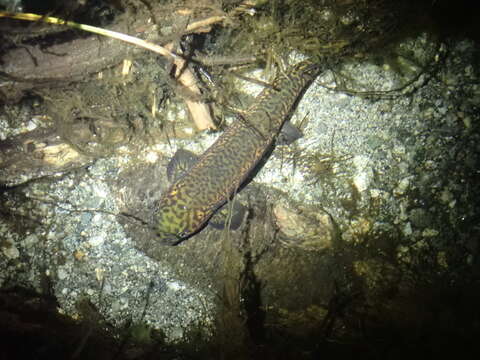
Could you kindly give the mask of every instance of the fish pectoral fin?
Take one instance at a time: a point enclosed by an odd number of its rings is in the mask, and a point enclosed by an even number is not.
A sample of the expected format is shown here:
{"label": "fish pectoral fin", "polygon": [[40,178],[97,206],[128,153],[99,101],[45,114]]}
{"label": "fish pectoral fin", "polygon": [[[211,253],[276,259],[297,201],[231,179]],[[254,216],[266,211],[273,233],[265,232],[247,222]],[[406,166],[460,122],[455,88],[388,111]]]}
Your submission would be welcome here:
{"label": "fish pectoral fin", "polygon": [[182,149],[178,149],[172,158],[167,166],[167,177],[170,182],[173,182],[177,180],[182,176],[195,164],[199,157],[199,156],[188,150]]}
{"label": "fish pectoral fin", "polygon": [[289,121],[286,121],[283,125],[279,134],[277,138],[276,143],[278,145],[289,145],[291,144],[300,138],[303,137],[303,134],[299,128],[294,125]]}
{"label": "fish pectoral fin", "polygon": [[242,204],[238,201],[229,201],[222,206],[214,215],[209,222],[209,225],[217,229],[221,230],[227,227],[231,230],[237,230],[243,222],[248,209],[245,205]]}

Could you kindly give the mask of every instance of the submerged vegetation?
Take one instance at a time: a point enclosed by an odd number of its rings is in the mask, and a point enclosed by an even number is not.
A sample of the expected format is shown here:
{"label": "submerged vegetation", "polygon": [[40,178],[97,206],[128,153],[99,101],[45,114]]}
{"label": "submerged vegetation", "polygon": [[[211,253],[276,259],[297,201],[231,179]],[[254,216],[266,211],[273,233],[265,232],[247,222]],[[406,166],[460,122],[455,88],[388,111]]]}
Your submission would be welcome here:
{"label": "submerged vegetation", "polygon": [[[2,186],[0,235],[8,233],[0,242],[1,285],[14,289],[0,293],[0,303],[6,306],[0,317],[13,326],[3,329],[6,338],[23,339],[26,331],[34,354],[42,352],[52,358],[74,358],[97,353],[93,358],[143,359],[200,357],[209,358],[298,358],[302,347],[304,358],[337,356],[334,350],[366,358],[397,357],[417,351],[425,337],[434,342],[443,338],[428,331],[439,323],[447,335],[454,320],[456,304],[466,304],[459,313],[470,319],[467,307],[474,308],[478,295],[468,296],[472,288],[457,265],[474,277],[478,272],[478,248],[475,241],[475,205],[466,216],[461,205],[475,196],[474,182],[462,182],[453,193],[437,179],[445,147],[429,148],[421,139],[436,143],[436,132],[449,141],[477,130],[470,106],[451,110],[434,94],[424,117],[418,116],[421,127],[403,128],[404,117],[388,120],[397,143],[387,131],[379,135],[375,116],[365,142],[385,158],[357,157],[332,145],[343,140],[332,136],[326,147],[318,147],[317,138],[291,157],[302,172],[305,187],[339,201],[323,204],[294,201],[285,194],[262,185],[245,194],[249,207],[239,232],[204,232],[186,246],[164,249],[151,241],[144,222],[132,221],[123,228],[113,220],[115,212],[125,210],[144,220],[156,210],[158,196],[165,188],[166,154],[173,148],[171,139],[183,139],[173,146],[191,145],[196,134],[182,102],[186,99],[213,105],[218,124],[233,113],[240,122],[242,111],[255,96],[238,90],[238,78],[248,78],[252,69],[264,66],[272,74],[283,71],[303,56],[327,63],[336,87],[329,90],[342,93],[345,98],[366,96],[373,103],[390,95],[405,96],[404,88],[427,74],[447,51],[437,52],[437,33],[422,38],[432,46],[419,55],[398,44],[419,31],[434,28],[421,14],[436,1],[352,0],[152,1],[115,0],[58,2],[44,13],[78,21],[95,12],[97,25],[109,26],[122,22],[122,28],[160,44],[168,43],[187,59],[202,89],[200,96],[180,88],[171,75],[176,67],[151,53],[131,50],[111,54],[110,63],[93,71],[91,58],[85,61],[76,52],[74,66],[59,67],[71,60],[69,52],[50,51],[58,43],[73,44],[69,49],[73,53],[81,34],[51,27],[34,32],[39,23],[0,32],[0,50],[6,54],[17,46],[41,48],[42,56],[52,55],[63,74],[80,68],[80,75],[54,80],[33,53],[36,65],[23,72],[24,77],[41,72],[40,81],[27,80],[17,94],[36,99],[29,105],[5,105],[2,110],[7,121],[1,123],[2,146],[34,127],[52,130],[48,141],[24,141],[16,148],[33,155],[26,172],[46,160],[53,169]],[[353,76],[348,66],[339,71],[338,63],[360,61],[394,71],[402,81],[395,91],[370,88],[369,77]],[[86,301],[72,305],[83,324],[58,316],[59,323],[37,321],[36,311],[58,315],[56,308],[68,308],[79,293]],[[44,302],[35,295],[17,296],[16,279],[28,285],[38,271],[46,303],[38,308],[29,306]],[[458,150],[454,182],[464,160],[475,176],[474,136]],[[6,74],[0,62],[0,93],[4,102],[15,102],[4,89],[22,79]],[[81,153],[90,162],[79,162],[80,171],[53,166]],[[458,224],[444,238],[436,218],[451,216]],[[55,140],[74,151],[45,156]],[[447,116],[447,111],[462,113],[464,129],[454,134],[457,118]],[[156,260],[157,268],[137,251],[124,251],[131,243]],[[360,123],[347,120],[340,129],[344,137]],[[391,103],[378,108],[380,112],[398,114]],[[198,21],[212,21],[192,32],[188,26]],[[13,343],[4,349],[10,356],[21,346]],[[22,4],[26,11],[40,10],[31,3],[26,0]],[[411,171],[413,157],[421,157],[416,173]],[[444,294],[452,303],[452,310],[440,302]],[[120,48],[116,42],[112,47],[102,38],[100,48]],[[336,214],[324,211],[329,204],[338,205]],[[390,155],[388,166],[371,169]],[[416,303],[419,283],[425,303]],[[66,348],[53,341],[59,332]],[[117,164],[102,159],[120,155]],[[415,345],[402,352],[403,342]],[[466,247],[474,254],[464,257]],[[148,277],[148,286],[138,287]],[[47,336],[38,336],[48,326]],[[440,196],[440,207],[432,194]],[[463,336],[463,328],[452,334]],[[434,119],[434,112],[446,112]]]}

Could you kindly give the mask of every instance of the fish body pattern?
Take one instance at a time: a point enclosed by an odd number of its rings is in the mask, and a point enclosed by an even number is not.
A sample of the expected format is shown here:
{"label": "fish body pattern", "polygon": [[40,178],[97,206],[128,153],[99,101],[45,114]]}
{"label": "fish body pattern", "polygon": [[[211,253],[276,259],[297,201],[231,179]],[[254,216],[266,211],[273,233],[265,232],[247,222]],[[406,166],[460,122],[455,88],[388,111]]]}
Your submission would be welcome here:
{"label": "fish body pattern", "polygon": [[198,160],[192,167],[171,186],[161,198],[156,216],[156,231],[161,242],[165,244],[174,245],[201,230],[216,210],[232,197],[265,154],[274,141],[284,123],[290,116],[297,102],[307,88],[320,72],[320,66],[307,60],[294,65],[289,71],[279,73],[270,87],[264,89],[257,97],[253,104],[241,118],[236,120]]}

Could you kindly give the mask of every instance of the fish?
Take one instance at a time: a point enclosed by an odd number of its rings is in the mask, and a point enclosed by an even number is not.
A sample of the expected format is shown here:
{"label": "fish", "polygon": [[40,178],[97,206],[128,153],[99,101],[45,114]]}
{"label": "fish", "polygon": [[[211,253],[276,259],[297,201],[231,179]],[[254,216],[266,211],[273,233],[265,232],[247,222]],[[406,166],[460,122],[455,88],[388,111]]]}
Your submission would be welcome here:
{"label": "fish", "polygon": [[273,145],[283,125],[291,116],[299,100],[308,87],[321,72],[321,64],[305,59],[285,71],[279,71],[271,85],[263,89],[251,106],[230,125],[225,131],[198,159],[183,175],[179,177],[161,197],[155,216],[155,231],[159,241],[167,245],[176,245],[200,231],[204,227],[215,212],[235,195],[263,157]]}

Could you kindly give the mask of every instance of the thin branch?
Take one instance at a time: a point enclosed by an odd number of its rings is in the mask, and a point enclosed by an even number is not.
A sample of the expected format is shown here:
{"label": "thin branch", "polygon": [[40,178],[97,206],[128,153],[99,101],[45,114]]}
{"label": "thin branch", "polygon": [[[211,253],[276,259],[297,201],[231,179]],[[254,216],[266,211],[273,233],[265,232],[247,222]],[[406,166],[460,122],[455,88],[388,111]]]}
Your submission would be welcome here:
{"label": "thin branch", "polygon": [[[13,13],[0,11],[0,17],[6,17],[14,19],[30,21],[41,21],[52,24],[63,25],[73,28],[105,36],[126,42],[154,52],[174,62],[177,69],[176,77],[179,83],[195,94],[201,95],[201,91],[197,84],[196,78],[186,65],[186,60],[166,48],[129,35],[93,26],[82,24],[53,17],[27,13]],[[204,130],[209,128],[214,129],[216,128],[211,115],[208,105],[202,102],[184,98],[184,100],[195,124],[199,130]],[[197,28],[218,21],[220,17],[213,17],[212,20],[199,22],[192,24],[191,28]]]}

